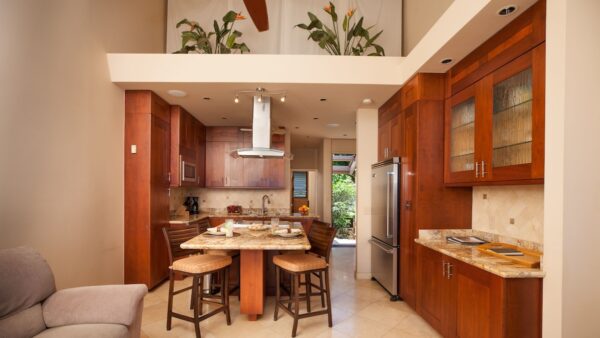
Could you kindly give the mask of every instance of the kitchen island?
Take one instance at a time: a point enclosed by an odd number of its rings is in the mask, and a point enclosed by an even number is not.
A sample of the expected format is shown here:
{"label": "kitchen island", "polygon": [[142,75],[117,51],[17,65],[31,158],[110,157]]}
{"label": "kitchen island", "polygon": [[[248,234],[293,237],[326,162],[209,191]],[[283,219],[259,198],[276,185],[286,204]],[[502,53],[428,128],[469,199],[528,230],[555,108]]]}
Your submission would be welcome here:
{"label": "kitchen island", "polygon": [[284,238],[271,234],[271,230],[252,231],[241,225],[236,225],[234,232],[239,235],[232,237],[216,236],[204,233],[180,245],[183,249],[240,250],[240,312],[248,315],[249,320],[256,320],[258,316],[263,314],[265,295],[266,252],[273,250],[310,250],[310,244],[304,231],[298,237]]}
{"label": "kitchen island", "polygon": [[224,223],[226,219],[233,219],[237,222],[248,221],[270,222],[271,218],[279,218],[280,221],[292,223],[297,222],[301,223],[306,233],[308,233],[313,222],[314,221],[320,218],[316,215],[303,215],[287,213],[272,213],[270,212],[263,215],[254,213],[230,214],[223,212],[202,212],[195,215],[175,215],[171,217],[169,223],[173,225],[182,224],[192,224],[200,222],[210,223],[211,226],[217,226]]}

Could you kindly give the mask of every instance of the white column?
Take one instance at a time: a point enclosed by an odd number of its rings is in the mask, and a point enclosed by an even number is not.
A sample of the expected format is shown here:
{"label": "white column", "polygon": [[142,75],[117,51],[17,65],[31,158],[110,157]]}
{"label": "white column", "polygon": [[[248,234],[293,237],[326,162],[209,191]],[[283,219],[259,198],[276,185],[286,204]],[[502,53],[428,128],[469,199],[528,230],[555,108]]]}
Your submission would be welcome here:
{"label": "white column", "polygon": [[356,144],[357,166],[356,178],[357,202],[356,230],[357,234],[356,255],[356,277],[359,279],[367,279],[371,277],[371,250],[368,241],[371,236],[371,165],[377,161],[378,121],[378,113],[377,109],[358,109],[356,116]]}
{"label": "white column", "polygon": [[547,2],[546,126],[546,140],[544,232],[544,268],[546,275],[544,282],[543,317],[543,337],[598,337],[600,333],[600,322],[597,318],[600,307],[600,246],[597,241],[600,236],[600,150],[600,111],[597,97],[600,90],[598,79],[600,72],[600,44],[597,39],[600,34],[600,22],[598,18],[600,3],[596,0],[555,0]]}

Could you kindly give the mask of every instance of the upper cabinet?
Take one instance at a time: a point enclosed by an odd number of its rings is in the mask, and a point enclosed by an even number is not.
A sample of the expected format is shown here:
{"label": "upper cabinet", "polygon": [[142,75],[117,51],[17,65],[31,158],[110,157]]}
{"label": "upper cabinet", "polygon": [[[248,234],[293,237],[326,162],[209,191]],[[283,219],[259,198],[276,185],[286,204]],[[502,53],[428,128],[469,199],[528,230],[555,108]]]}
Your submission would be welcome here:
{"label": "upper cabinet", "polygon": [[[286,187],[285,174],[285,159],[278,159],[233,158],[230,154],[235,150],[241,148],[248,148],[252,146],[251,132],[241,131],[239,127],[207,127],[206,132],[206,186],[213,188],[247,188],[270,189],[281,189]],[[275,134],[272,137],[272,147],[284,150],[285,146],[284,136]]]}
{"label": "upper cabinet", "polygon": [[205,173],[206,135],[205,126],[183,108],[179,106],[171,106],[170,110],[171,116],[171,187],[188,186],[205,186]]}
{"label": "upper cabinet", "polygon": [[[545,44],[543,38],[543,20],[538,19],[545,13],[544,1],[538,3],[462,61],[447,74],[448,84],[445,110],[445,183],[451,185],[530,184],[543,183],[544,173],[545,57]],[[499,43],[498,36],[511,43],[495,45],[489,42]],[[509,57],[513,57],[505,63],[499,63]]]}

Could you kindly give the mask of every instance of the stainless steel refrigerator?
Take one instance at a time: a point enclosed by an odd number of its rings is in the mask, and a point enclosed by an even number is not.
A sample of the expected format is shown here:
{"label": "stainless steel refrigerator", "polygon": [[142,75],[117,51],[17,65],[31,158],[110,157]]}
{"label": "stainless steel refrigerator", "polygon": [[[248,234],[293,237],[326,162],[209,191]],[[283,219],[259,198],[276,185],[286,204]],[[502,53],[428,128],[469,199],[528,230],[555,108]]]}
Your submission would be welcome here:
{"label": "stainless steel refrigerator", "polygon": [[400,219],[399,208],[401,173],[401,158],[395,157],[372,165],[371,183],[372,187],[372,235],[369,241],[371,245],[371,262],[372,278],[384,287],[390,293],[392,301],[399,300],[399,247]]}

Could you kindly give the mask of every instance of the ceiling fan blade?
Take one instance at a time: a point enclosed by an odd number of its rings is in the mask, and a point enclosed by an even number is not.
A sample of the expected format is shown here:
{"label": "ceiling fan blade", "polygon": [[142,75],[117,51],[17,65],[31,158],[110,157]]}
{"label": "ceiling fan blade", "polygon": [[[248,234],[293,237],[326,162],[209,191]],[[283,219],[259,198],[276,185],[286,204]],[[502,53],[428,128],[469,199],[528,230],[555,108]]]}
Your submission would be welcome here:
{"label": "ceiling fan blade", "polygon": [[268,12],[267,14],[266,0],[243,0],[246,7],[252,20],[259,32],[265,31],[269,29]]}

